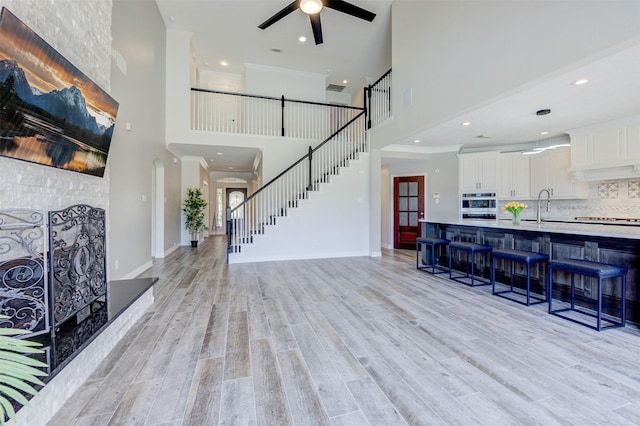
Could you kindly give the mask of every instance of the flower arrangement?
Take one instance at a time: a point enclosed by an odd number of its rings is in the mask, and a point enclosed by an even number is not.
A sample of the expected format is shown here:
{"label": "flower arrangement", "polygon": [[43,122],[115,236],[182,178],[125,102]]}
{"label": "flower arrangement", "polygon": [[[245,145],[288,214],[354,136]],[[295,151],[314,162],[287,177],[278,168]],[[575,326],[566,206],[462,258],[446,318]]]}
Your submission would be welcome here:
{"label": "flower arrangement", "polygon": [[520,224],[520,219],[519,215],[520,215],[522,211],[528,207],[526,204],[514,201],[505,204],[502,208],[502,210],[507,211],[513,214],[513,224]]}

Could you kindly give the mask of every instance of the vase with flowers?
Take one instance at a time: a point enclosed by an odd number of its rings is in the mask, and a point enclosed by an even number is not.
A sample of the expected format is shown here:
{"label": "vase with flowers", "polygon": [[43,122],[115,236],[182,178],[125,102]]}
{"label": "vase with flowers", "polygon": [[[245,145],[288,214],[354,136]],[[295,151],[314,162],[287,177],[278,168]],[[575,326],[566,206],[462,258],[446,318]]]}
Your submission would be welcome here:
{"label": "vase with flowers", "polygon": [[512,222],[515,226],[520,224],[520,215],[522,211],[528,207],[526,204],[515,201],[513,201],[506,204],[502,207],[502,210],[510,212],[513,216],[512,218]]}

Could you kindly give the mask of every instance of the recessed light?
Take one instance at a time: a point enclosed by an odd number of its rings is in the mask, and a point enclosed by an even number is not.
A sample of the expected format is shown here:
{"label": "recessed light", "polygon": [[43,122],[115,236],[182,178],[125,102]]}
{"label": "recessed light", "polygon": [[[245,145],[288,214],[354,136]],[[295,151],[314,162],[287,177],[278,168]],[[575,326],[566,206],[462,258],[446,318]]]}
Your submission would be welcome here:
{"label": "recessed light", "polygon": [[215,154],[219,155],[223,155],[223,153],[222,152],[218,152]]}
{"label": "recessed light", "polygon": [[303,43],[306,42],[307,38],[305,36],[301,36],[298,38],[299,42]]}
{"label": "recessed light", "polygon": [[572,84],[577,85],[581,85],[585,84],[590,80],[586,79],[580,79],[576,81]]}
{"label": "recessed light", "polygon": [[220,65],[225,67],[228,66],[228,62],[223,60],[224,61],[220,61]]}
{"label": "recessed light", "polygon": [[550,133],[547,131],[543,131],[539,133],[542,135],[546,135]]}
{"label": "recessed light", "polygon": [[412,142],[416,143],[420,143],[422,141],[418,139],[417,139]]}
{"label": "recessed light", "polygon": [[470,122],[466,121],[468,122],[464,122],[463,121],[462,126],[467,126],[471,125],[471,122]]}
{"label": "recessed light", "polygon": [[342,82],[345,86],[348,82],[348,80],[343,80]]}

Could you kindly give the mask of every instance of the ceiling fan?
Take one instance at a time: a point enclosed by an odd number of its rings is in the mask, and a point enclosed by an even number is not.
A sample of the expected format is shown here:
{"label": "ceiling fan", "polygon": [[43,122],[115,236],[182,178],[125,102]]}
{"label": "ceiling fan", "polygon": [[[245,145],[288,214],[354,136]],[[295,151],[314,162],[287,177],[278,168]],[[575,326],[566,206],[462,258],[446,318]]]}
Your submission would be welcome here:
{"label": "ceiling fan", "polygon": [[320,12],[324,6],[370,22],[375,18],[376,14],[361,8],[345,1],[339,0],[295,0],[258,26],[261,29],[265,29],[277,22],[299,8],[309,16],[316,45],[323,43],[323,39],[320,16]]}

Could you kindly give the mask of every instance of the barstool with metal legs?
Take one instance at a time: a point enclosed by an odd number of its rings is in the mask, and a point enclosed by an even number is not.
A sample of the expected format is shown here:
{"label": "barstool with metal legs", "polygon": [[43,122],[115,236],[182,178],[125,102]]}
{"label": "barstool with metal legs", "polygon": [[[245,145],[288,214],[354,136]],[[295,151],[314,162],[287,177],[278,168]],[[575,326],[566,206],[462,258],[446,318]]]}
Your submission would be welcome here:
{"label": "barstool with metal legs", "polygon": [[[449,244],[451,240],[431,237],[421,237],[416,239],[416,268],[430,273],[435,275],[435,274],[447,272],[446,266],[440,265],[438,262],[438,249]],[[422,246],[430,248],[430,264],[421,264],[420,257],[420,251]]]}
{"label": "barstool with metal legs", "polygon": [[[531,265],[543,263],[549,261],[549,256],[545,254],[541,253],[507,249],[493,249],[491,257],[491,274],[492,294],[502,297],[527,306],[533,304],[542,303],[547,301],[546,295],[531,293],[530,285],[531,277],[530,271]],[[509,290],[496,291],[495,268],[497,259],[502,259],[511,264],[511,271],[510,286]],[[514,262],[524,263],[526,266],[526,286],[523,293],[514,286]],[[525,296],[525,301],[518,300],[516,295],[521,295]],[[543,276],[540,283],[547,283]],[[531,303],[531,299],[536,300]]]}
{"label": "barstool with metal legs", "polygon": [[[488,245],[484,245],[468,242],[452,242],[448,245],[449,253],[449,278],[464,284],[472,286],[481,285],[487,285],[491,282],[485,278],[480,278],[475,275],[475,266],[476,254],[486,254],[492,252],[492,247]],[[455,251],[465,252],[467,255],[467,270],[465,275],[453,276],[452,261]],[[476,284],[477,280],[480,284]]]}
{"label": "barstool with metal legs", "polygon": [[[606,328],[624,327],[626,319],[626,308],[625,304],[627,267],[577,259],[549,260],[548,287],[549,313],[600,331]],[[575,275],[581,275],[597,279],[597,295],[595,313],[590,312],[583,307],[576,304],[575,295]],[[613,279],[621,277],[620,298],[620,308],[610,308],[610,310],[618,311],[620,315],[617,321],[607,314],[607,318],[603,318],[602,279]],[[571,274],[569,307],[553,309],[553,271],[563,271]],[[578,319],[572,312],[597,319],[595,326],[585,321]],[[602,326],[603,319],[609,323],[607,327]]]}

